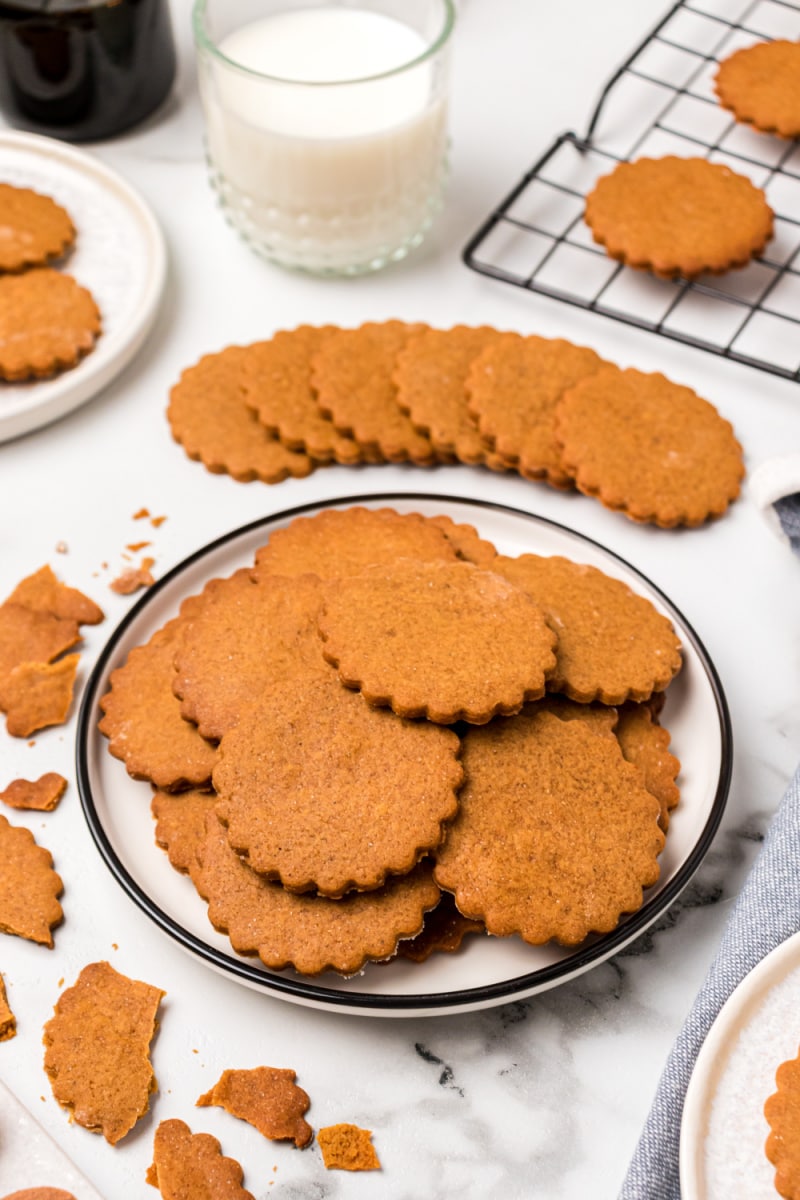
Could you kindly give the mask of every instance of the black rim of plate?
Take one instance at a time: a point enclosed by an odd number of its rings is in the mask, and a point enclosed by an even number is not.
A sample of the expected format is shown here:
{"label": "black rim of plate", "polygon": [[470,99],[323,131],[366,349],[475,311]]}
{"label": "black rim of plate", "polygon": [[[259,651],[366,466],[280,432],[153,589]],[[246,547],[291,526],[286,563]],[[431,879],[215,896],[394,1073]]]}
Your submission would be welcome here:
{"label": "black rim of plate", "polygon": [[[102,651],[88,681],[78,717],[76,756],[77,783],[85,819],[104,862],[127,895],[158,927],[189,952],[219,970],[270,993],[292,998],[302,1003],[341,1009],[361,1009],[389,1013],[473,1008],[523,998],[584,972],[635,939],[672,904],[694,875],[709,848],[723,815],[731,778],[733,745],[729,712],[720,679],[701,640],[671,600],[638,569],[599,542],[560,523],[529,511],[490,501],[422,492],[361,494],[303,504],[258,519],[217,538],[185,558],[145,592],[116,627]],[[634,574],[652,591],[680,624],[682,636],[691,643],[701,662],[712,690],[720,726],[721,764],[715,796],[705,825],[690,854],[666,886],[612,932],[598,937],[561,961],[497,983],[445,992],[404,994],[376,994],[335,990],[297,976],[284,976],[225,953],[192,934],[155,903],[130,874],[112,846],[94,803],[89,766],[89,746],[97,728],[99,689],[109,663],[127,629],[160,592],[192,565],[238,538],[304,514],[332,507],[394,503],[398,501],[463,505],[530,520],[590,544]]]}

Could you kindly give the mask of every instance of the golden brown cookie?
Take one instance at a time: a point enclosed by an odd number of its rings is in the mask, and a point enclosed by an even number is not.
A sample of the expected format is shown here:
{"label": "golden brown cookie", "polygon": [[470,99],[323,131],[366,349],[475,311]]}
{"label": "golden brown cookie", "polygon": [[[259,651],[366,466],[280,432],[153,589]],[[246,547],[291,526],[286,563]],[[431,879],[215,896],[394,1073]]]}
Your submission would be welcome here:
{"label": "golden brown cookie", "polygon": [[125,596],[134,594],[141,589],[151,586],[156,581],[151,570],[155,560],[148,556],[143,558],[139,566],[125,569],[109,584],[110,589],[116,594]]}
{"label": "golden brown cookie", "polygon": [[407,875],[392,877],[382,888],[368,892],[353,892],[338,900],[310,894],[293,894],[255,872],[231,849],[224,828],[215,817],[209,819],[207,839],[199,853],[201,870],[196,885],[208,902],[208,917],[214,927],[227,934],[234,950],[240,954],[257,954],[268,968],[278,970],[291,966],[303,974],[314,976],[330,969],[346,976],[359,972],[368,961],[382,961],[393,956],[400,938],[412,937],[422,929],[424,914],[438,903],[440,892],[433,880],[431,864],[424,860]]}
{"label": "golden brown cookie", "polygon": [[[242,386],[246,403],[270,435],[278,438],[289,450],[306,453],[314,462],[353,465],[366,461],[366,456],[354,439],[337,432],[332,422],[321,414],[311,383],[311,360],[325,338],[335,330],[332,326],[317,327],[301,326],[293,330],[277,332],[271,339],[248,346],[241,360]],[[375,455],[370,461],[381,461]]]}
{"label": "golden brown cookie", "polygon": [[155,836],[156,843],[166,850],[170,863],[180,872],[189,875],[194,882],[199,870],[196,853],[205,841],[207,816],[214,812],[217,799],[215,793],[209,790],[192,789],[177,793],[158,790],[154,793],[151,803],[152,815],[156,821]]}
{"label": "golden brown cookie", "polygon": [[470,524],[454,522],[450,517],[444,514],[439,514],[425,518],[427,521],[441,529],[447,540],[455,551],[458,558],[483,568],[490,569],[493,561],[497,556],[497,550],[491,542],[480,537],[477,530]]}
{"label": "golden brown cookie", "polygon": [[6,603],[17,604],[31,611],[49,613],[58,618],[75,621],[79,624],[98,624],[104,619],[104,613],[96,603],[77,589],[69,587],[57,579],[50,566],[46,565],[20,582],[7,599]]}
{"label": "golden brown cookie", "polygon": [[593,351],[562,340],[508,333],[494,339],[472,363],[466,381],[469,409],[485,442],[490,444],[507,465],[515,467],[525,477],[533,480],[544,479],[553,486],[564,489],[572,486],[571,474],[564,465],[554,430],[555,410],[559,399],[566,389],[598,370],[603,360]]}
{"label": "golden brown cookie", "polygon": [[21,778],[13,780],[0,794],[0,800],[9,807],[17,809],[52,812],[57,806],[67,787],[67,780],[61,775],[55,772],[48,772],[35,781],[31,781]]}
{"label": "golden brown cookie", "polygon": [[6,713],[6,729],[11,736],[26,737],[43,728],[64,723],[67,719],[72,702],[76,674],[80,656],[72,653],[53,663],[25,662],[13,668],[4,678],[0,678],[0,709]]}
{"label": "golden brown cookie", "polygon": [[272,532],[267,544],[256,552],[256,572],[290,576],[313,573],[323,579],[358,573],[363,567],[376,563],[392,563],[399,557],[452,561],[458,556],[447,530],[417,513],[399,513],[392,509],[368,509],[364,507],[353,507],[346,509],[325,509],[310,517],[297,517],[286,526]]}
{"label": "golden brown cookie", "polygon": [[293,1070],[261,1066],[246,1070],[225,1070],[212,1089],[198,1098],[196,1106],[205,1107],[215,1105],[223,1108],[232,1115],[249,1123],[270,1140],[291,1140],[300,1149],[312,1140],[313,1130],[304,1117],[310,1106],[309,1095],[296,1084],[296,1074]]}
{"label": "golden brown cookie", "polygon": [[586,200],[585,218],[595,241],[604,247],[609,256],[635,268],[649,270],[659,276],[692,278],[706,272],[718,273],[743,266],[762,252],[773,233],[773,215],[763,191],[727,166],[704,159],[668,156],[656,159],[645,158],[618,164],[610,174],[600,178]]}
{"label": "golden brown cookie", "polygon": [[0,681],[15,667],[25,662],[51,662],[66,650],[81,641],[78,623],[75,619],[60,618],[51,613],[33,611],[24,606],[6,601],[0,607]]}
{"label": "golden brown cookie", "polygon": [[605,933],[616,927],[622,914],[636,911],[642,905],[643,889],[657,882],[659,871],[657,859],[665,840],[658,824],[659,804],[644,787],[638,770],[624,760],[616,741],[595,734],[582,721],[563,721],[545,713],[496,720],[489,725],[468,731],[461,741],[466,780],[459,799],[459,812],[436,856],[435,878],[442,888],[454,893],[459,911],[485,922],[488,931],[501,937],[516,933],[535,946],[553,939],[567,946],[578,945],[590,932]]}
{"label": "golden brown cookie", "polygon": [[495,470],[505,470],[505,461],[498,455],[493,453],[482,438],[468,410],[465,384],[471,363],[484,349],[503,337],[491,327],[458,326],[448,330],[429,329],[410,339],[397,356],[394,375],[399,407],[408,415],[415,428],[429,437],[438,454],[454,456],[459,462],[476,465],[484,464]]}
{"label": "golden brown cookie", "polygon": [[89,1130],[101,1133],[112,1146],[124,1137],[149,1109],[149,1097],[158,1087],[148,1053],[157,1025],[156,1014],[164,991],[120,974],[105,961],[84,966],[75,984],[61,993],[52,1017],[44,1027],[45,1067],[56,1101],[69,1111],[71,1120]]}
{"label": "golden brown cookie", "polygon": [[194,1134],[182,1120],[172,1119],[160,1122],[154,1137],[153,1162],[146,1174],[146,1181],[160,1191],[163,1200],[254,1200],[253,1195],[242,1186],[243,1172],[239,1162],[222,1154],[219,1140],[207,1133]]}
{"label": "golden brown cookie", "polygon": [[371,1141],[372,1131],[350,1124],[343,1123],[322,1128],[318,1131],[317,1137],[326,1169],[339,1169],[352,1171],[373,1170],[381,1169],[381,1165]]}
{"label": "golden brown cookie", "polygon": [[564,394],[556,412],[556,432],[568,470],[573,471],[578,490],[596,497],[607,507],[624,512],[631,519],[664,527],[696,526],[710,518],[722,515],[739,494],[744,471],[741,448],[730,425],[713,406],[689,388],[674,383],[659,373],[649,374],[608,365]]}
{"label": "golden brown cookie", "polygon": [[76,1200],[75,1195],[60,1188],[53,1188],[48,1186],[40,1187],[27,1188],[13,1193],[3,1197],[3,1200]]}
{"label": "golden brown cookie", "polygon": [[739,49],[721,62],[714,82],[717,95],[722,106],[732,112],[737,120],[751,125],[759,130],[788,138],[800,137],[800,42],[780,39],[770,42],[763,42]]}
{"label": "golden brown cookie", "polygon": [[655,722],[647,704],[627,703],[619,709],[618,723],[615,732],[625,759],[641,769],[646,787],[658,800],[661,807],[659,822],[665,833],[668,829],[671,811],[677,806],[680,798],[680,791],[676,781],[680,768],[680,762],[668,749],[671,739],[668,731]]}
{"label": "golden brown cookie", "polygon": [[462,773],[458,760],[459,740],[455,732],[429,724],[403,721],[387,711],[371,708],[361,696],[342,687],[329,668],[324,676],[309,675],[288,688],[282,679],[266,684],[221,741],[213,779],[219,799],[216,811],[226,826],[231,847],[246,856],[250,867],[296,892],[315,890],[324,896],[339,897],[351,889],[368,890],[381,886],[389,875],[407,873],[426,852],[440,843],[445,822],[454,816]]}
{"label": "golden brown cookie", "polygon": [[598,700],[610,706],[629,699],[642,700],[665,688],[681,667],[680,643],[669,619],[659,613],[648,599],[633,592],[627,585],[591,566],[560,557],[525,554],[515,558],[498,557],[493,569],[533,596],[557,634],[556,665],[548,681],[548,688],[583,704]]}
{"label": "golden brown cookie", "polygon": [[31,189],[0,182],[0,271],[16,272],[31,266],[40,266],[62,257],[75,241],[76,231],[68,212],[50,197]]}
{"label": "golden brown cookie", "polygon": [[336,667],[340,678],[348,688],[357,688],[371,705],[391,707],[398,715],[449,724],[461,719],[480,725],[497,713],[516,713],[524,702],[543,695],[547,676],[553,671],[555,638],[542,613],[527,592],[492,571],[484,571],[465,561],[424,563],[405,558],[393,566],[367,567],[361,574],[327,582],[319,624],[325,658]]}
{"label": "golden brown cookie", "polygon": [[616,707],[594,702],[584,703],[571,700],[565,696],[550,692],[540,700],[526,707],[525,711],[532,715],[536,712],[546,712],[563,720],[583,720],[597,735],[613,737],[618,721],[618,711]]}
{"label": "golden brown cookie", "polygon": [[295,675],[309,672],[328,673],[316,628],[316,615],[320,600],[320,580],[308,575],[294,579],[269,575],[255,577],[244,568],[225,580],[213,580],[203,592],[202,607],[194,616],[176,650],[174,691],[181,699],[182,716],[196,723],[202,735],[216,740],[236,724],[244,708],[276,679],[286,688]]}
{"label": "golden brown cookie", "polygon": [[72,367],[93,348],[101,329],[100,313],[90,292],[70,276],[50,268],[40,267],[15,275],[0,276],[0,379],[13,382],[46,377]]}
{"label": "golden brown cookie", "polygon": [[0,975],[0,1041],[11,1040],[16,1034],[16,1018],[8,1002],[5,982],[2,975]]}
{"label": "golden brown cookie", "polygon": [[465,936],[472,933],[485,933],[485,928],[482,922],[465,917],[458,910],[451,894],[444,891],[436,907],[426,914],[423,929],[416,937],[401,941],[398,947],[398,955],[419,963],[425,961],[435,952],[454,952],[459,949]]}
{"label": "golden brown cookie", "polygon": [[289,477],[302,478],[311,472],[314,464],[307,455],[290,450],[267,431],[247,405],[242,382],[242,362],[247,356],[247,348],[234,346],[201,358],[198,363],[183,372],[178,383],[171,389],[167,415],[173,436],[183,447],[189,458],[201,462],[211,473],[227,473],[241,483],[257,480],[274,485]]}
{"label": "golden brown cookie", "polygon": [[61,879],[53,868],[53,860],[49,851],[38,845],[29,829],[12,825],[0,814],[0,861],[4,865],[0,877],[0,931],[18,936],[53,948],[52,929],[61,922],[64,914],[58,899],[64,889]]}
{"label": "golden brown cookie", "polygon": [[777,1091],[765,1101],[764,1114],[770,1129],[765,1146],[766,1156],[776,1169],[774,1184],[778,1194],[788,1200],[797,1200],[800,1195],[800,1053],[796,1058],[783,1062],[778,1068],[776,1074]]}
{"label": "golden brown cookie", "polygon": [[208,784],[216,755],[216,748],[202,737],[196,726],[182,717],[180,702],[171,690],[175,676],[174,657],[193,612],[200,606],[201,600],[191,597],[191,606],[184,602],[183,616],[172,620],[154,634],[146,644],[132,649],[124,665],[110,673],[110,690],[99,700],[103,716],[98,727],[108,739],[110,753],[123,761],[132,778],[150,780],[159,788],[171,790]]}
{"label": "golden brown cookie", "polygon": [[384,323],[368,323],[356,329],[337,329],[326,337],[312,359],[312,383],[321,413],[332,421],[337,431],[355,439],[365,453],[393,462],[410,461],[418,465],[431,465],[437,461],[437,455],[429,439],[415,430],[410,420],[399,408],[393,375],[396,356],[410,338],[420,332],[425,326],[389,321]]}

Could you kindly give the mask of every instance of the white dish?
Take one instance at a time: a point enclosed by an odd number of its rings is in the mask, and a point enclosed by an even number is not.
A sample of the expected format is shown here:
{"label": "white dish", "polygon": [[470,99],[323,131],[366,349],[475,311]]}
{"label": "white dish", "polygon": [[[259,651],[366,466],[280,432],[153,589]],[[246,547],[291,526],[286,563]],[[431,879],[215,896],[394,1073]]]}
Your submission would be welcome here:
{"label": "white dish", "polygon": [[48,194],[68,211],[79,234],[74,248],[59,267],[91,291],[102,315],[102,332],[93,350],[72,369],[47,379],[18,384],[0,382],[0,443],[29,432],[68,414],[94,396],[118,375],[140,348],[153,325],[166,278],[166,250],[162,232],[148,206],[120,176],[91,155],[53,139],[25,133],[1,131],[0,136],[0,181]]}
{"label": "white dish", "polygon": [[680,1171],[682,1200],[775,1200],[774,1170],[763,1149],[770,1129],[762,1111],[766,1099],[776,1091],[775,1072],[781,1063],[797,1057],[800,1040],[800,934],[795,934],[766,956],[739,984],[720,1011],[703,1044],[687,1090],[681,1126]]}
{"label": "white dish", "polygon": [[[529,996],[578,975],[628,944],[664,911],[691,879],[710,843],[724,809],[731,769],[730,727],[724,696],[716,673],[695,633],[669,600],[631,566],[597,544],[564,527],[525,512],[481,502],[411,494],[377,495],[344,498],[335,505],[310,505],[272,516],[234,532],[197,552],[150,589],[112,635],[86,688],[78,730],[78,780],[86,817],[104,859],[122,886],[150,918],[187,950],[240,981],[293,1001],[338,1011],[407,1016],[471,1010]],[[356,978],[342,979],[329,973],[312,980],[290,971],[270,972],[255,960],[234,955],[226,938],[208,924],[205,908],[188,880],[171,869],[165,855],[155,848],[145,784],[131,781],[97,729],[98,702],[107,689],[110,672],[176,612],[183,597],[198,592],[210,577],[228,574],[248,562],[273,530],[287,524],[295,515],[360,503],[434,515],[440,512],[475,526],[504,553],[560,554],[597,566],[647,597],[672,620],[684,646],[684,668],[668,692],[663,721],[672,733],[674,751],[681,760],[682,800],[673,818],[662,862],[661,882],[647,892],[644,907],[607,936],[595,937],[571,952],[557,946],[530,947],[518,939],[470,938],[458,954],[437,954],[421,966],[402,960],[368,968]]]}

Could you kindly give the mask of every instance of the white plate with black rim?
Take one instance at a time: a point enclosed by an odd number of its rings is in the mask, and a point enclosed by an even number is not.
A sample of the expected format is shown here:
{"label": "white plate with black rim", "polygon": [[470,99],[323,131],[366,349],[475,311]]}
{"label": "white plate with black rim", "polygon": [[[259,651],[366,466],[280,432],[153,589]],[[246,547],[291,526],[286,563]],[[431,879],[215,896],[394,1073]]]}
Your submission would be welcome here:
{"label": "white plate with black rim", "polygon": [[[578,976],[630,943],[674,901],[700,866],[724,811],[732,764],[732,745],[727,705],[715,668],[691,626],[666,596],[631,565],[593,541],[561,525],[520,510],[479,501],[414,494],[376,494],[293,508],[238,529],[197,551],[150,588],[112,634],[88,682],[79,718],[77,760],[78,781],[84,812],[100,853],[117,881],[144,913],[182,948],[241,983],[293,1002],[328,1010],[378,1016],[425,1016],[470,1011],[528,997]],[[110,756],[105,738],[98,732],[99,701],[108,688],[109,674],[174,614],[185,597],[200,591],[207,580],[251,563],[256,549],[296,516],[359,504],[447,516],[473,525],[504,554],[563,555],[599,568],[647,598],[671,620],[682,642],[684,666],[669,690],[661,719],[672,735],[672,750],[681,760],[681,801],[671,821],[658,884],[646,891],[643,907],[607,935],[592,937],[578,947],[529,946],[517,938],[470,937],[456,954],[438,953],[420,965],[400,958],[385,964],[370,964],[357,976],[343,979],[330,972],[310,979],[291,970],[269,971],[256,959],[237,955],[207,921],[206,908],[187,878],[177,873],[154,841],[149,785],[129,779],[122,764]]]}

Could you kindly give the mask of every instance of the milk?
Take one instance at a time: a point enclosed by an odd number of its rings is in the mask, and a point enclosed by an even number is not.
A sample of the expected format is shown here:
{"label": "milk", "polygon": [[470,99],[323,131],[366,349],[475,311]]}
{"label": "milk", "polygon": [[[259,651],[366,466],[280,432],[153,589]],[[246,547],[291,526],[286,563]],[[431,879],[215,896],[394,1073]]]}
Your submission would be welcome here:
{"label": "milk", "polygon": [[262,253],[287,265],[325,272],[354,272],[371,269],[404,254],[423,237],[440,202],[446,159],[445,71],[441,53],[429,55],[429,43],[414,28],[390,16],[364,9],[318,7],[281,12],[244,24],[221,37],[215,54],[200,55],[200,78],[207,123],[207,144],[212,176],[230,220]]}

